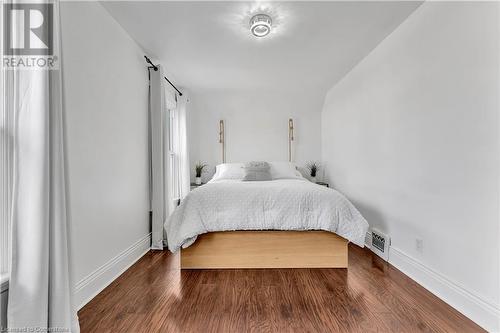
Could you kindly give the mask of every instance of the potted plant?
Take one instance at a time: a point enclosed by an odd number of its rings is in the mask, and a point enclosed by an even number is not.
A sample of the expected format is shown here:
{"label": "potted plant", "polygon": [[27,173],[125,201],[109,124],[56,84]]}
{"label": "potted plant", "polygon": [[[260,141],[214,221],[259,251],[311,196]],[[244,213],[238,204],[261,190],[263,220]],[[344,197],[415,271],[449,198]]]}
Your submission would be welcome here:
{"label": "potted plant", "polygon": [[195,183],[197,185],[201,185],[202,182],[201,179],[202,174],[205,167],[207,167],[207,164],[199,161],[199,162],[196,163],[195,168],[195,172],[196,176]]}
{"label": "potted plant", "polygon": [[306,166],[306,167],[309,171],[310,175],[311,179],[310,177],[311,182],[316,183],[316,180],[317,172],[319,168],[319,163],[315,162],[309,162]]}

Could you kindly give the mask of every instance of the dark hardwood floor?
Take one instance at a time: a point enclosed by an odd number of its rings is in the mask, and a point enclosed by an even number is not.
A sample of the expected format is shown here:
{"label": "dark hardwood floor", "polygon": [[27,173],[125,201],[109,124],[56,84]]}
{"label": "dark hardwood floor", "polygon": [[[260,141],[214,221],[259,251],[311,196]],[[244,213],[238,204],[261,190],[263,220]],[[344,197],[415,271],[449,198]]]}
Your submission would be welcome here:
{"label": "dark hardwood floor", "polygon": [[167,252],[151,251],[141,259],[82,309],[79,313],[81,332],[316,332],[484,332],[481,328],[394,268],[373,256],[368,250],[349,245],[349,269],[286,269],[264,270],[197,270],[179,271],[178,257]]}

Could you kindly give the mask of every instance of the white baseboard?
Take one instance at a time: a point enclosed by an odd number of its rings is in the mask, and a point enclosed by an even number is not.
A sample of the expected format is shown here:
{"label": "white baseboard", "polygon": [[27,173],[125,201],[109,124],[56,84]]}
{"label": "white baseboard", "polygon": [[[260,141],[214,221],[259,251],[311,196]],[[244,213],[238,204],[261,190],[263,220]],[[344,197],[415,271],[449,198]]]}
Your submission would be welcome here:
{"label": "white baseboard", "polygon": [[500,310],[498,307],[445,277],[441,274],[431,269],[415,259],[411,257],[395,247],[391,247],[389,253],[389,262],[399,270],[451,306],[482,327],[489,332],[499,332]]}
{"label": "white baseboard", "polygon": [[74,303],[79,310],[110,284],[145,254],[150,250],[151,233],[149,233],[100,267],[78,282],[75,287],[75,296]]}
{"label": "white baseboard", "polygon": [[[489,332],[500,332],[500,311],[499,307],[483,299],[477,295],[454,282],[398,249],[390,245],[389,252],[389,263],[436,296],[479,325]],[[365,246],[370,249],[371,247],[371,234],[367,233],[365,241]]]}

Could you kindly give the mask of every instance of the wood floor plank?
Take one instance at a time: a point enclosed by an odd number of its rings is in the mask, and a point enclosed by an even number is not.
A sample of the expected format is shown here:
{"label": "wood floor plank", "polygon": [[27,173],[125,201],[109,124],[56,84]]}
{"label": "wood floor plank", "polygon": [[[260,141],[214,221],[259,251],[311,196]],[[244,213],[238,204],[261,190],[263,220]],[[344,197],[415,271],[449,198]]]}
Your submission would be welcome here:
{"label": "wood floor plank", "polygon": [[79,313],[81,332],[132,332],[136,333],[179,332],[485,332],[480,327],[443,302],[390,265],[374,256],[368,251],[349,244],[349,269],[261,269],[239,270],[179,270],[179,256],[165,251],[151,251],[142,258],[83,308]]}

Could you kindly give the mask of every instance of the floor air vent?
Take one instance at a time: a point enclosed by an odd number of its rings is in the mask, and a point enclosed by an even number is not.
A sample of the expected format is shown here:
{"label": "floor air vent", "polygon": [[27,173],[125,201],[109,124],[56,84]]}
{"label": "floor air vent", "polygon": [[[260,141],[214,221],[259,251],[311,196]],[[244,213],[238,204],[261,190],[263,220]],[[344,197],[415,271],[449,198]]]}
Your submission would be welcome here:
{"label": "floor air vent", "polygon": [[377,230],[372,230],[371,245],[371,250],[380,257],[387,261],[388,261],[389,257],[389,253],[390,238],[386,235]]}

